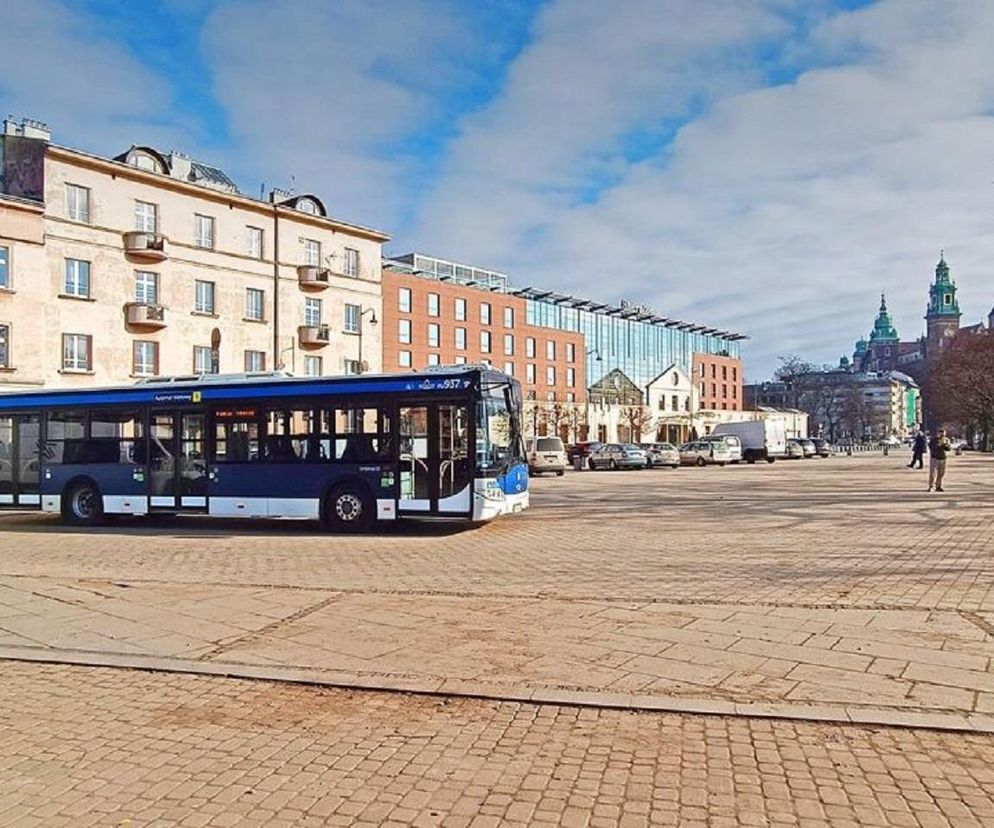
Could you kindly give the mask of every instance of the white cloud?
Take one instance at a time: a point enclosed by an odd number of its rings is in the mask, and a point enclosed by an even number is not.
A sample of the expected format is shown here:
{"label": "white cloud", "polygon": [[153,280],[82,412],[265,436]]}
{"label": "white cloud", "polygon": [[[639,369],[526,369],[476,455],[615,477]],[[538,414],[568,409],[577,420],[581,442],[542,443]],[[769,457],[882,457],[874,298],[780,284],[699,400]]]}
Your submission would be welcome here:
{"label": "white cloud", "polygon": [[[447,195],[425,209],[422,236],[432,247],[488,265],[509,268],[519,281],[606,298],[630,297],[655,305],[660,312],[746,332],[754,338],[745,350],[750,377],[769,372],[778,354],[799,350],[815,360],[835,359],[869,328],[884,289],[903,337],[919,335],[929,279],[940,246],[945,246],[968,317],[980,317],[994,300],[987,268],[994,252],[991,179],[994,175],[994,71],[988,58],[994,37],[994,6],[982,0],[885,0],[860,11],[827,15],[788,31],[787,4],[666,3],[666,14],[653,17],[637,4],[612,4],[613,26],[570,2],[552,5],[536,32],[535,42],[512,69],[503,98],[467,122],[439,185]],[[626,165],[618,148],[626,132],[643,127],[648,114],[675,115],[701,99],[709,102],[660,155]],[[761,78],[743,72],[749,45],[775,35],[794,59],[817,64],[789,84],[761,89]],[[618,182],[586,203],[575,195],[607,159]]]}
{"label": "white cloud", "polygon": [[169,85],[101,31],[99,21],[57,0],[4,3],[0,33],[0,50],[7,70],[0,78],[0,107],[8,114],[50,121],[55,143],[70,143],[105,155],[125,149],[133,142],[170,142],[182,132],[182,125],[167,123],[172,96]]}

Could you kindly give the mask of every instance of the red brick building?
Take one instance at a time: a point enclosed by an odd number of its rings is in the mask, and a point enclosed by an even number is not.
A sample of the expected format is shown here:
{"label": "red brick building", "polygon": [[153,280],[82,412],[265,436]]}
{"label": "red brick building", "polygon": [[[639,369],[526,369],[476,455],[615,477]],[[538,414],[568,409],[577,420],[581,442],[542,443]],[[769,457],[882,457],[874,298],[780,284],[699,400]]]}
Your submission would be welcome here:
{"label": "red brick building", "polygon": [[698,393],[700,409],[712,410],[743,410],[743,391],[742,362],[737,358],[700,353],[693,353],[693,378]]}
{"label": "red brick building", "polygon": [[526,324],[526,303],[523,298],[496,289],[416,274],[402,264],[384,261],[382,273],[382,341],[383,371],[421,370],[430,365],[487,362],[520,380],[526,399],[562,402],[583,402],[586,397],[585,348],[582,334]]}

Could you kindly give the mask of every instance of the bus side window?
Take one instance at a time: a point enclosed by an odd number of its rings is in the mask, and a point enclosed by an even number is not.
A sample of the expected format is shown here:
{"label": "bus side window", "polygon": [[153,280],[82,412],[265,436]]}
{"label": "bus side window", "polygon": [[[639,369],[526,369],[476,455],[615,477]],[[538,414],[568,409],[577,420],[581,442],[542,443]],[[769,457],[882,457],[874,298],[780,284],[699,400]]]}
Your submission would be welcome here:
{"label": "bus side window", "polygon": [[[344,463],[372,463],[389,460],[392,452],[390,437],[390,417],[386,411],[375,407],[353,407],[326,410],[321,412],[322,437],[324,432],[328,432],[332,437],[330,446],[333,450],[329,459]],[[325,440],[318,441],[323,445]]]}
{"label": "bus side window", "polygon": [[216,421],[215,428],[215,462],[219,464],[234,463],[257,462],[261,459],[259,441],[259,424],[254,420],[234,420]]}

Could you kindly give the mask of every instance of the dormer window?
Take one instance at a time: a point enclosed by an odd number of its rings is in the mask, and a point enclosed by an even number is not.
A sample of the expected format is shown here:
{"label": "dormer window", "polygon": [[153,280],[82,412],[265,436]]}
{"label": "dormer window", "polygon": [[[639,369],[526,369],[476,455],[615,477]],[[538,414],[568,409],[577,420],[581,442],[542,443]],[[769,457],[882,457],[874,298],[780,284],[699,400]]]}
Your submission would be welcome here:
{"label": "dormer window", "polygon": [[126,153],[124,160],[127,165],[143,170],[163,174],[167,172],[161,158],[157,157],[153,152],[149,152],[147,149],[134,147]]}
{"label": "dormer window", "polygon": [[306,198],[300,198],[296,204],[296,209],[301,212],[313,215],[319,215],[320,212],[317,204],[312,199]]}

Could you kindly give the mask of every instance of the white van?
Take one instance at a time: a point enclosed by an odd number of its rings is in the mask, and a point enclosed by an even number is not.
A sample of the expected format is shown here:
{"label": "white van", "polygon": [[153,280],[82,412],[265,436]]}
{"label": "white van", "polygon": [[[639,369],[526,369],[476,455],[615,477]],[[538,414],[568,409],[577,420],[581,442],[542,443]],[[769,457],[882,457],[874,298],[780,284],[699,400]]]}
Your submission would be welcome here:
{"label": "white van", "polygon": [[703,439],[707,441],[719,441],[724,443],[729,450],[730,458],[729,462],[733,463],[739,463],[743,458],[742,443],[740,437],[734,434],[722,434],[718,433],[705,436]]}
{"label": "white van", "polygon": [[778,418],[718,424],[709,437],[733,435],[739,437],[743,460],[748,463],[754,463],[758,461],[774,462],[777,458],[787,457],[786,432],[784,422]]}
{"label": "white van", "polygon": [[528,446],[528,460],[530,473],[537,474],[548,472],[554,472],[559,476],[563,476],[567,463],[567,456],[563,442],[559,437],[551,436],[540,436],[532,439]]}

